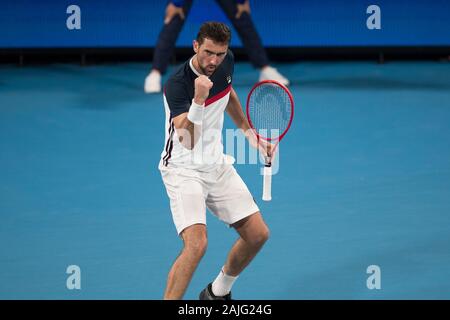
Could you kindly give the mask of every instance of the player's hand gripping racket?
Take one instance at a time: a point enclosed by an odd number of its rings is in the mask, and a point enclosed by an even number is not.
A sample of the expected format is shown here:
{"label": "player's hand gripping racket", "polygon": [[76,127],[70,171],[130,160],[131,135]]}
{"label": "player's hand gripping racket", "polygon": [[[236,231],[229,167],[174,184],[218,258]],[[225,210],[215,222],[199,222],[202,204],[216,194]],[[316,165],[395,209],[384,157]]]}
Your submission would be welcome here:
{"label": "player's hand gripping racket", "polygon": [[263,184],[263,194],[262,199],[265,201],[271,201],[271,192],[272,160],[279,142],[285,136],[291,125],[294,113],[294,105],[292,95],[286,87],[276,81],[270,80],[264,80],[254,85],[249,94],[247,99],[246,110],[247,118],[250,125],[257,137],[258,145],[264,145],[265,153],[265,162]]}

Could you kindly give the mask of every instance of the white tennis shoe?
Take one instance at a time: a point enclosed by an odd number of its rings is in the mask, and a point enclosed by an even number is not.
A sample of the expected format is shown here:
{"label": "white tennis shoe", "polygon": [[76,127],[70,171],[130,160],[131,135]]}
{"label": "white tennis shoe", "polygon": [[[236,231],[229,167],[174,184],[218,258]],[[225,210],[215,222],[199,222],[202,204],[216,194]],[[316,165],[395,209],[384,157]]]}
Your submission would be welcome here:
{"label": "white tennis shoe", "polygon": [[161,91],[161,76],[160,72],[156,70],[152,70],[145,80],[144,91],[147,93],[157,93]]}
{"label": "white tennis shoe", "polygon": [[259,81],[268,80],[273,80],[277,81],[286,86],[288,86],[290,82],[289,81],[289,80],[278,72],[277,69],[269,66],[265,66],[261,71],[260,74]]}

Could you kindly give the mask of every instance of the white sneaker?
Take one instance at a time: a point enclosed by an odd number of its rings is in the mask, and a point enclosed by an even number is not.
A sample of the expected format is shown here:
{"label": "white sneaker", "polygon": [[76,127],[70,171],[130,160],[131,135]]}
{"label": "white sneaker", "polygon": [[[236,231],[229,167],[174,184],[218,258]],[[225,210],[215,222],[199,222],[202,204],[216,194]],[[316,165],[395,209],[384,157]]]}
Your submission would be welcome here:
{"label": "white sneaker", "polygon": [[147,93],[157,93],[161,91],[161,76],[160,72],[156,70],[152,70],[145,80],[144,91]]}
{"label": "white sneaker", "polygon": [[270,67],[271,66],[266,66],[261,70],[260,74],[259,81],[266,80],[275,80],[286,86],[290,84],[289,80],[279,73],[276,68]]}

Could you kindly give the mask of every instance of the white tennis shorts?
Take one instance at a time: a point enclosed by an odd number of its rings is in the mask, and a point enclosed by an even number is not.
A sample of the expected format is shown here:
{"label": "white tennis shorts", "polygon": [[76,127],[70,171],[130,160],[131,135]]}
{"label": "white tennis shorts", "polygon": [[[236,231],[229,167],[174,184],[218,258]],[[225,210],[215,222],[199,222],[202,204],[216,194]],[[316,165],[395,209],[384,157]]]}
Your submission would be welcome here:
{"label": "white tennis shorts", "polygon": [[229,164],[219,165],[216,170],[209,172],[204,172],[182,168],[177,168],[161,167],[162,178],[170,201],[170,206],[174,223],[179,235],[187,227],[196,224],[206,224],[206,207],[222,221],[230,225],[260,210],[259,209],[247,187],[232,165]]}

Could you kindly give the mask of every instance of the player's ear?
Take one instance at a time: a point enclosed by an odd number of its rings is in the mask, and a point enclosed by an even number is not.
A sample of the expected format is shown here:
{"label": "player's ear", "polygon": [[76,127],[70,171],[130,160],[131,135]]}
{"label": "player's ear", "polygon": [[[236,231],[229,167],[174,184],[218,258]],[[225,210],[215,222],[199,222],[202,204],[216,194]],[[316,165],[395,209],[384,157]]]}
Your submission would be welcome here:
{"label": "player's ear", "polygon": [[193,41],[193,49],[195,53],[198,53],[199,48],[199,44],[198,41],[194,40]]}

